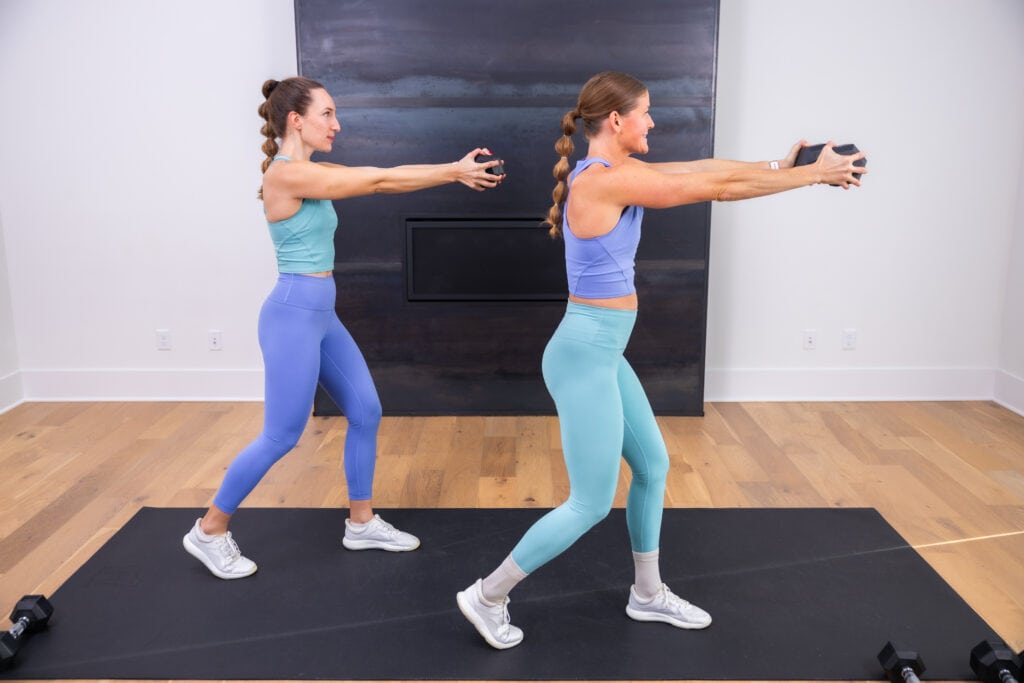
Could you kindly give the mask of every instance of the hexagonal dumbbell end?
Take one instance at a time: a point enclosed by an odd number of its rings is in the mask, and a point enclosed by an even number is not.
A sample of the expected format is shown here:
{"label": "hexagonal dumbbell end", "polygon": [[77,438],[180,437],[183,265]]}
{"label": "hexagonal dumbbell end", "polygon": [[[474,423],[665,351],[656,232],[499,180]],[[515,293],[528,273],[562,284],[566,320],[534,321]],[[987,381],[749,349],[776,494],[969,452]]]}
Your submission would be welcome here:
{"label": "hexagonal dumbbell end", "polygon": [[878,660],[891,683],[919,683],[919,677],[925,670],[925,664],[917,652],[897,643],[889,641],[878,655]]}
{"label": "hexagonal dumbbell end", "polygon": [[1013,683],[1021,680],[1021,658],[1017,655],[1002,641],[994,640],[984,640],[972,649],[970,657],[970,666],[980,680],[992,683]]}
{"label": "hexagonal dumbbell end", "polygon": [[26,595],[18,601],[10,616],[11,621],[16,623],[25,618],[25,631],[34,631],[45,627],[54,610],[51,604],[43,595]]}
{"label": "hexagonal dumbbell end", "polygon": [[0,671],[5,670],[10,666],[18,650],[19,642],[17,638],[10,632],[0,633]]}

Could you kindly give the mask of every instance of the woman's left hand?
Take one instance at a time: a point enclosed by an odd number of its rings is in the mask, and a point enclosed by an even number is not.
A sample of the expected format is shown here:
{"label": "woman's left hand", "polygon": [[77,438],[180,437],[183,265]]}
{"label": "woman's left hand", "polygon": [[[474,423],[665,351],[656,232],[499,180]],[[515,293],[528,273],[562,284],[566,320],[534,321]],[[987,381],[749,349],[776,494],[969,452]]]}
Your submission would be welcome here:
{"label": "woman's left hand", "polygon": [[474,190],[479,191],[495,187],[504,179],[506,175],[494,175],[486,171],[488,169],[501,164],[501,160],[492,160],[485,162],[476,162],[475,158],[479,155],[484,154],[490,156],[491,152],[485,148],[478,148],[470,152],[459,161],[455,163],[458,169],[458,181]]}

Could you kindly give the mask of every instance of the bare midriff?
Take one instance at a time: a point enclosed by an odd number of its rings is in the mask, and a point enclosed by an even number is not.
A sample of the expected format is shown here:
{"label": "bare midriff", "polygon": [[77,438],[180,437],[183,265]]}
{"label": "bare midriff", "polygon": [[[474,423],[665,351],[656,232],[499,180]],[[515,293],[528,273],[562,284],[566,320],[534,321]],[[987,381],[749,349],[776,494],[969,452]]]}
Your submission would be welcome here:
{"label": "bare midriff", "polygon": [[638,306],[638,299],[636,293],[617,297],[592,299],[579,297],[574,295],[569,295],[569,300],[581,304],[600,307],[623,310],[637,310]]}
{"label": "bare midriff", "polygon": [[332,275],[333,271],[322,271],[324,272],[306,273],[302,274],[315,277],[322,277],[320,278],[327,277]]}

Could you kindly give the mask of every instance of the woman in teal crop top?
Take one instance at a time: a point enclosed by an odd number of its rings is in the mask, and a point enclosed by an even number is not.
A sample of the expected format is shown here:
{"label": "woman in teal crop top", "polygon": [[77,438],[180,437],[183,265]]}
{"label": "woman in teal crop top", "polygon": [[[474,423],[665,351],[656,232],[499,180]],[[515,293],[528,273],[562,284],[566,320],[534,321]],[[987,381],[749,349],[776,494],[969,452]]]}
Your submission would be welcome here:
{"label": "woman in teal crop top", "polygon": [[313,152],[329,152],[340,129],[334,101],[321,84],[304,77],[265,81],[259,114],[265,119],[263,181],[260,192],[278,263],[279,279],[260,311],[258,330],[265,367],[265,408],[263,430],[232,462],[210,508],[183,539],[183,546],[216,576],[226,579],[242,578],[256,571],[255,563],[243,556],[227,528],[233,513],[272,465],[295,446],[306,425],[318,382],[342,410],[348,422],[344,450],[344,465],[350,504],[342,544],[350,550],[377,549],[392,551],[414,550],[419,544],[417,537],[394,528],[372,512],[372,487],[381,405],[362,353],[335,313],[334,234],[338,222],[331,200],[381,193],[405,193],[458,181],[477,191],[495,187],[504,177],[486,173],[499,160],[477,163],[475,157],[490,151],[478,147],[458,161],[445,164],[400,166],[391,168],[353,167],[310,161]]}
{"label": "woman in teal crop top", "polygon": [[[672,163],[646,163],[632,157],[648,153],[647,133],[652,127],[649,92],[640,81],[619,72],[595,74],[582,88],[576,107],[562,118],[563,137],[555,144],[560,158],[553,171],[558,180],[548,218],[553,236],[564,234],[570,291],[566,314],[543,353],[542,371],[558,413],[570,490],[568,500],[539,519],[493,572],[456,595],[460,610],[490,645],[501,650],[519,644],[524,632],[509,622],[508,593],[525,577],[568,548],[611,510],[622,457],[633,472],[625,510],[636,575],[624,610],[633,620],[662,622],[683,629],[703,629],[712,622],[708,613],[674,594],[661,580],[659,564],[660,530],[669,460],[665,444],[642,386],[623,354],[638,313],[633,270],[643,208],[658,209],[690,203],[758,197],[820,182],[859,187],[858,176],[864,169],[853,164],[865,155],[840,156],[827,144],[815,165],[793,166],[803,141],[794,145],[784,159],[770,162],[743,162],[713,159]],[[569,189],[566,182],[577,119],[582,119],[589,150],[575,172]]]}

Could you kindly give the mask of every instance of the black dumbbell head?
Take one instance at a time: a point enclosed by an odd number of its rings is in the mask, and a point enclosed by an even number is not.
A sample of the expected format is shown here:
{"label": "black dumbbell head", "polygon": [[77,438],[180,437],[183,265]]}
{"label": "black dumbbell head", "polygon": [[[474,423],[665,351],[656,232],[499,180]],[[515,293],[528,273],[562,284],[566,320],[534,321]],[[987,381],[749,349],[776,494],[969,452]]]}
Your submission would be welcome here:
{"label": "black dumbbell head", "polygon": [[905,679],[901,672],[907,667],[911,668],[915,675],[920,676],[926,669],[923,661],[917,652],[906,647],[901,644],[889,641],[878,655],[878,660],[886,674],[887,678],[894,683],[903,683]]}
{"label": "black dumbbell head", "polygon": [[10,618],[12,622],[16,622],[23,618],[27,619],[28,623],[25,629],[32,630],[45,626],[53,612],[53,607],[43,595],[26,595],[19,600],[11,614]]}
{"label": "black dumbbell head", "polygon": [[996,640],[984,640],[972,649],[970,657],[970,666],[980,680],[996,683],[1002,680],[1001,672],[1005,671],[1016,679],[1021,680],[1021,659],[1003,642]]}
{"label": "black dumbbell head", "polygon": [[[823,150],[825,143],[802,147],[799,151],[793,166],[809,165],[815,163]],[[844,155],[853,155],[860,152],[856,145],[852,144],[844,144],[836,145],[832,148],[837,154]],[[856,166],[865,167],[867,162],[865,157],[853,163]],[[857,173],[853,173],[855,179],[860,179],[863,174]]]}
{"label": "black dumbbell head", "polygon": [[[505,171],[503,163],[499,163],[498,165],[488,168],[486,172],[492,175],[504,175]],[[491,155],[480,154],[475,157],[475,161],[478,163],[483,163],[498,159],[498,157]]]}
{"label": "black dumbbell head", "polygon": [[13,660],[19,646],[19,642],[10,632],[4,632],[0,634],[0,670],[7,669]]}

